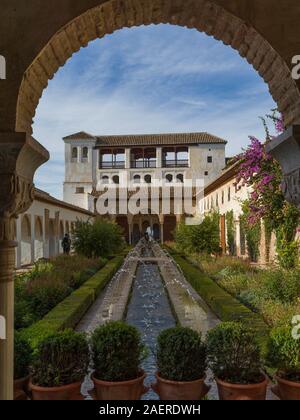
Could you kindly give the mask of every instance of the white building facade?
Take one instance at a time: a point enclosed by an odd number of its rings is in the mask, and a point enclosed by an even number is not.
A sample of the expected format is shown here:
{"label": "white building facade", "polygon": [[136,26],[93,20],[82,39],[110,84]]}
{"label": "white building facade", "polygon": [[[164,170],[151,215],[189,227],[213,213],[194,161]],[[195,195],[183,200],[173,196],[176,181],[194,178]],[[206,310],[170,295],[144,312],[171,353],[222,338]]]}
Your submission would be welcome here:
{"label": "white building facade", "polygon": [[[249,199],[252,191],[249,187],[238,184],[237,177],[238,165],[236,164],[222,171],[221,175],[205,188],[203,197],[200,201],[200,214],[203,216],[212,212],[217,211],[220,216],[220,243],[224,254],[229,252],[226,217],[229,212],[233,212],[234,226],[235,255],[244,258],[249,258],[249,254],[247,248],[246,238],[242,226],[241,217],[243,214],[242,203]],[[266,239],[266,234],[264,225],[262,220],[260,246],[260,253],[259,258],[256,262],[262,265],[272,263],[276,260],[276,238],[274,233],[272,233],[269,243]]]}
{"label": "white building facade", "polygon": [[94,214],[84,209],[77,207],[56,199],[48,194],[40,190],[35,190],[35,198],[29,210],[18,218],[15,223],[15,237],[18,244],[16,251],[16,264],[17,268],[32,264],[42,258],[48,259],[57,256],[63,252],[61,242],[66,233],[71,234],[72,229],[77,221],[87,221],[93,218]]}
{"label": "white building facade", "polygon": [[[64,200],[74,205],[86,208],[91,211],[95,211],[95,203],[99,186],[107,186],[113,184],[121,186],[124,180],[137,186],[145,184],[151,184],[155,179],[174,186],[182,184],[187,180],[201,180],[205,186],[218,177],[225,166],[225,147],[227,142],[223,139],[207,133],[156,134],[142,135],[108,136],[94,136],[83,131],[64,138],[65,146],[65,167]],[[178,217],[171,213],[168,215],[162,214],[161,207],[155,216],[151,215],[132,218],[129,214],[121,216],[117,214],[116,221],[124,228],[126,236],[129,242],[136,242],[149,225],[156,231],[155,237],[161,241],[171,240],[173,231]]]}

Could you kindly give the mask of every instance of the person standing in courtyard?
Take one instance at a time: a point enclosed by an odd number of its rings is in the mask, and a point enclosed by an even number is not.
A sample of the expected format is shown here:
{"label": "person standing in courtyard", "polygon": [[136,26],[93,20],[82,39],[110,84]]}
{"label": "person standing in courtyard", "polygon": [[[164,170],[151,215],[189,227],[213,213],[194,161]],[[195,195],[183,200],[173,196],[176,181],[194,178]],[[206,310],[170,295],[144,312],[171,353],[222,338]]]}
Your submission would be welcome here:
{"label": "person standing in courtyard", "polygon": [[69,234],[65,234],[65,235],[62,241],[62,245],[63,251],[65,255],[69,255],[71,250],[71,240]]}

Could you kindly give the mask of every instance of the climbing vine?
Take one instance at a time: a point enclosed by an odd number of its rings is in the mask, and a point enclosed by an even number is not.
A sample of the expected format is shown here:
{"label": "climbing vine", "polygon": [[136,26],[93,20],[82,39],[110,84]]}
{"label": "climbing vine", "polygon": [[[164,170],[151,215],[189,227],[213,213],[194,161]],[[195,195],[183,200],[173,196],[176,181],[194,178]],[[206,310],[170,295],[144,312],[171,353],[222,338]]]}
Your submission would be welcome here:
{"label": "climbing vine", "polygon": [[[247,222],[253,229],[258,231],[257,225],[261,226],[261,219],[267,223],[269,231],[276,232],[278,261],[283,268],[292,268],[297,264],[298,258],[298,245],[295,241],[296,232],[300,219],[300,211],[294,206],[286,201],[281,187],[283,178],[281,169],[279,163],[273,159],[271,155],[266,152],[266,144],[254,137],[250,137],[251,142],[247,149],[236,159],[239,161],[239,172],[236,180],[241,184],[251,188],[252,192],[247,203],[248,208],[247,213]],[[267,142],[272,141],[272,137],[266,119],[270,119],[274,124],[276,132],[279,134],[284,130],[284,125],[282,116],[278,114],[274,109],[272,114],[262,118],[266,133]]]}
{"label": "climbing vine", "polygon": [[242,210],[243,212],[241,217],[241,221],[242,229],[245,235],[246,243],[249,256],[252,262],[257,262],[259,258],[260,254],[261,229],[261,220],[255,222],[249,223],[249,216],[251,211],[249,205],[249,201],[245,201],[242,205]]}

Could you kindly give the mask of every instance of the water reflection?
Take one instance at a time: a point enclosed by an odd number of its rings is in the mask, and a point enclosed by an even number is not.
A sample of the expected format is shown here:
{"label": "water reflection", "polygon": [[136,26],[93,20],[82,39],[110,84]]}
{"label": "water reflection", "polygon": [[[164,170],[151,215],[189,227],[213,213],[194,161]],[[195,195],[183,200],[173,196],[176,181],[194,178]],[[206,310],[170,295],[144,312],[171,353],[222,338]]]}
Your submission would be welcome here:
{"label": "water reflection", "polygon": [[[176,322],[171,309],[166,291],[163,284],[157,264],[140,263],[138,267],[136,278],[133,286],[132,295],[129,305],[126,319],[128,323],[138,328],[142,335],[144,341],[150,350],[148,358],[143,365],[143,369],[149,374],[146,383],[148,386],[153,382],[155,382],[156,362],[155,354],[156,342],[157,337],[162,330],[175,326]],[[160,398],[151,390],[142,398],[145,400],[157,400]],[[151,250],[146,247],[142,250],[143,257],[151,257]]]}

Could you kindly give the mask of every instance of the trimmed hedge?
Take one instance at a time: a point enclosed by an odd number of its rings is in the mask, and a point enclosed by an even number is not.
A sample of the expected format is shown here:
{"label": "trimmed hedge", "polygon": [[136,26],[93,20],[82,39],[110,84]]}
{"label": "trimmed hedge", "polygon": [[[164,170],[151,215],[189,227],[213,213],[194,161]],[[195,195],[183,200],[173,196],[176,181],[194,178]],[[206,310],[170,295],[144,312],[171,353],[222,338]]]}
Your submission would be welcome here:
{"label": "trimmed hedge", "polygon": [[169,249],[168,250],[176,262],[181,268],[187,280],[197,292],[206,302],[215,314],[223,321],[241,321],[255,330],[256,330],[258,339],[261,344],[265,344],[270,329],[260,316],[249,309],[216,284],[214,281],[199,269],[190,263],[182,256]]}
{"label": "trimmed hedge", "polygon": [[68,328],[74,328],[82,318],[83,316],[93,303],[106,285],[112,278],[120,268],[124,260],[124,255],[118,256],[109,261],[104,268],[99,271],[79,288],[51,311],[41,320],[21,332],[22,336],[30,342],[31,346],[35,349],[41,340],[53,333]]}

